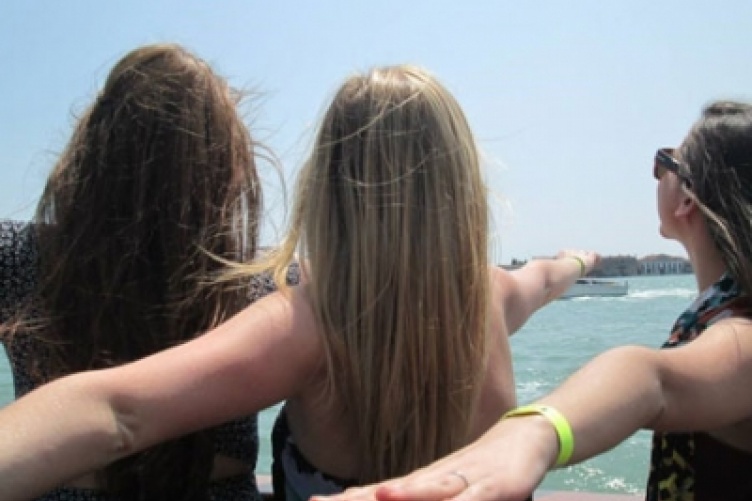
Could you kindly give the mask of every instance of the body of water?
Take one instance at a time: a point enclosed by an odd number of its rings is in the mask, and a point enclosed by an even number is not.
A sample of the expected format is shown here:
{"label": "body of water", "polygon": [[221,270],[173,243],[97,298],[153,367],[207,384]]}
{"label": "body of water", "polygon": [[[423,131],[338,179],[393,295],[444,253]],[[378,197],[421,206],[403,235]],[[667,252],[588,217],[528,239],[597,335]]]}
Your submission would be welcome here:
{"label": "body of water", "polygon": [[[675,320],[697,294],[693,275],[629,277],[630,290],[628,296],[611,298],[584,298],[556,301],[540,311],[512,338],[512,343],[519,402],[527,403],[547,393],[595,355],[615,346],[630,344],[658,347],[662,344]],[[650,432],[640,431],[611,451],[584,463],[550,473],[541,488],[548,490],[576,490],[618,493],[637,493],[643,491],[648,469],[650,442]],[[270,470],[270,451],[268,438],[276,411],[273,407],[261,413],[259,423],[262,444],[257,472],[269,474]],[[5,357],[0,357],[0,407],[13,399],[12,375]]]}

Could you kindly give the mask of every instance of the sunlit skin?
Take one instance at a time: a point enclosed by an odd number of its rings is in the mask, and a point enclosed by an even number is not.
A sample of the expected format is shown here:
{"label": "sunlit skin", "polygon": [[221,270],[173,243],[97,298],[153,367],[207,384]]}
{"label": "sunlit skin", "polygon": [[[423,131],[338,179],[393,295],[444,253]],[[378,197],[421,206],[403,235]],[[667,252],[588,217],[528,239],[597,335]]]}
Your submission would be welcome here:
{"label": "sunlit skin", "polygon": [[[476,147],[469,127],[456,100],[422,69],[406,66],[384,68],[348,78],[325,115],[311,161],[302,169],[294,227],[270,258],[273,268],[284,271],[299,248],[306,257],[303,283],[262,298],[225,322],[192,341],[126,365],[64,377],[42,387],[0,410],[0,480],[3,501],[23,500],[159,442],[287,402],[291,435],[303,455],[322,472],[338,478],[379,479],[414,468],[479,437],[516,403],[509,336],[518,331],[533,313],[554,299],[597,265],[600,257],[595,252],[564,250],[552,259],[536,259],[513,271],[489,264],[486,253],[488,209]],[[248,263],[234,269],[248,279],[271,264]],[[395,439],[408,446],[397,458],[392,452]],[[338,249],[347,249],[348,262],[333,257]]]}
{"label": "sunlit skin", "polygon": [[[701,431],[728,447],[752,454],[752,399],[748,396],[752,382],[752,320],[740,313],[714,320],[693,342],[672,349],[660,350],[639,346],[618,347],[599,355],[580,369],[559,387],[535,403],[555,407],[569,420],[574,436],[574,451],[569,465],[609,450],[641,428],[666,432]],[[331,497],[317,497],[315,501],[438,501],[449,499],[464,501],[520,501],[528,497],[553,467],[559,451],[558,438],[551,423],[541,416],[503,419],[480,439],[467,447],[405,477],[353,490]],[[710,229],[720,217],[729,222],[729,205],[721,205],[713,220],[692,189],[692,178],[681,179],[683,173],[656,168],[656,203],[662,235],[683,245],[692,264],[699,292],[707,289],[730,269]],[[692,143],[697,155],[711,162],[698,168],[696,179],[715,193],[723,193],[724,171],[716,171],[719,160],[707,152],[727,151],[716,143],[725,130],[703,114],[700,124],[692,129],[681,149]],[[728,141],[739,151],[746,151],[748,130],[741,126],[728,134]],[[743,219],[736,227],[728,226],[738,244],[749,229]],[[737,191],[735,202],[747,208],[752,202]],[[752,124],[752,118],[746,115],[733,123]],[[705,133],[709,127],[717,134]],[[675,152],[678,162],[684,160]]]}

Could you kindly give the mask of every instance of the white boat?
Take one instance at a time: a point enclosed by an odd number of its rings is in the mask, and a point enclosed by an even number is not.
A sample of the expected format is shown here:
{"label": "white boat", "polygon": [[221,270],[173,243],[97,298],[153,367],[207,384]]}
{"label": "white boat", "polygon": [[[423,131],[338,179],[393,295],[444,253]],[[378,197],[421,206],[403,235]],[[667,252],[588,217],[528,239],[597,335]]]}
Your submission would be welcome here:
{"label": "white boat", "polygon": [[579,279],[566,291],[559,297],[562,299],[581,297],[623,296],[628,294],[628,281],[623,281],[609,280],[589,278]]}

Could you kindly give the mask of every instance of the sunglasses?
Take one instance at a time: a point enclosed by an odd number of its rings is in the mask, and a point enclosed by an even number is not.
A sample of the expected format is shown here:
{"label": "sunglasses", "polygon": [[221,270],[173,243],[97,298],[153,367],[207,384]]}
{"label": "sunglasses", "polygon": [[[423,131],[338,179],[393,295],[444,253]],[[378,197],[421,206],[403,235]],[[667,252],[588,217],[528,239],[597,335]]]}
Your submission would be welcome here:
{"label": "sunglasses", "polygon": [[685,182],[689,184],[690,182],[687,176],[681,172],[681,168],[682,164],[673,156],[674,149],[670,148],[661,148],[656,151],[654,162],[654,167],[653,174],[656,180],[660,180],[666,172],[671,172]]}

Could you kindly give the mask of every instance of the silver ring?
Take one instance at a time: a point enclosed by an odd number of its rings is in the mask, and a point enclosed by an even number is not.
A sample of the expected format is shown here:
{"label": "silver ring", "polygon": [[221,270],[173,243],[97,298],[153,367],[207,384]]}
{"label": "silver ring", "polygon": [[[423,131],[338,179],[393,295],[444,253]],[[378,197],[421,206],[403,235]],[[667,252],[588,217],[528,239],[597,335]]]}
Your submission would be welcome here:
{"label": "silver ring", "polygon": [[470,483],[468,479],[462,472],[458,471],[454,471],[449,474],[456,476],[462,480],[465,485],[466,489],[470,487]]}

